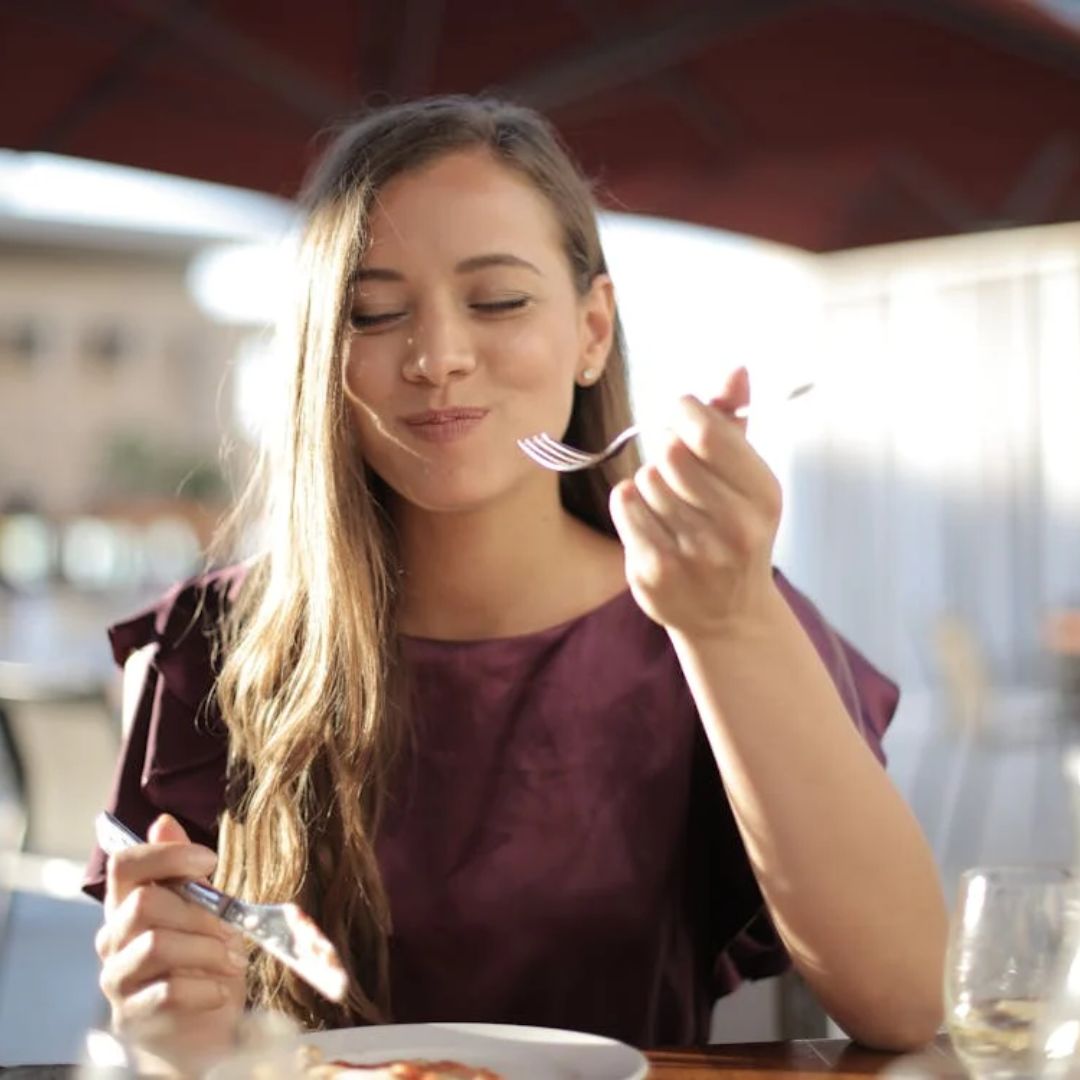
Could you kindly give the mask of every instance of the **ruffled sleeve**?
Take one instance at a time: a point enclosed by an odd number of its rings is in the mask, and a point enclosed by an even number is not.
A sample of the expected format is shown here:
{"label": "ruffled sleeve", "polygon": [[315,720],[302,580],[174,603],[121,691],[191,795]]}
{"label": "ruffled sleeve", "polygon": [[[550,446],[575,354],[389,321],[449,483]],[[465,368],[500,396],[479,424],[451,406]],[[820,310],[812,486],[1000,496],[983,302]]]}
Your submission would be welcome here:
{"label": "ruffled sleeve", "polygon": [[[142,836],[159,813],[168,812],[178,819],[194,841],[216,848],[218,822],[224,805],[227,759],[227,736],[213,695],[217,671],[212,637],[243,579],[243,568],[234,567],[213,572],[173,588],[151,607],[108,630],[114,658],[121,668],[132,651],[151,646],[151,660],[116,771],[106,808]],[[82,889],[100,900],[104,895],[105,855],[96,847],[88,864]]]}
{"label": "ruffled sleeve", "polygon": [[854,723],[868,746],[883,765],[886,761],[882,741],[899,703],[900,691],[898,685],[873,666],[864,656],[831,627],[814,604],[779,572],[775,570],[774,575],[777,585],[820,655]]}
{"label": "ruffled sleeve", "polygon": [[[712,981],[716,997],[732,992],[744,979],[757,979],[783,972],[791,963],[754,879],[737,828],[733,827],[713,834],[706,878],[714,887],[705,889],[717,911],[739,911],[751,913],[733,937],[718,926],[713,941],[722,936],[720,948],[708,951],[713,958]],[[827,623],[815,605],[778,571],[773,571],[776,583],[821,657],[855,725],[875,757],[884,765],[885,757],[882,740],[899,704],[899,687],[877,669]],[[706,749],[708,781],[698,778],[707,820],[720,821],[730,810],[710,754]],[[736,882],[738,904],[731,899],[732,877],[723,870],[744,863],[749,872]],[[717,889],[726,894],[726,902],[717,901]]]}

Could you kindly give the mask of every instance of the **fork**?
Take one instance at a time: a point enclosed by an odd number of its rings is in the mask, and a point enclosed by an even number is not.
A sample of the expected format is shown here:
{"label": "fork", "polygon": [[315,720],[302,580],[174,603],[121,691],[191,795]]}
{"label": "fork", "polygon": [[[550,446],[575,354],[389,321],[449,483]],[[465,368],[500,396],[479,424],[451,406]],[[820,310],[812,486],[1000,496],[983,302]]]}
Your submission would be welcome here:
{"label": "fork", "polygon": [[[178,881],[162,883],[184,898],[204,908],[223,921],[237,928],[247,937],[290,968],[327,998],[338,1002],[344,998],[348,981],[346,972],[334,947],[310,918],[293,903],[262,904],[243,901],[197,881]],[[102,811],[95,819],[96,838],[102,850],[111,855],[145,842],[111,813]]]}
{"label": "fork", "polygon": [[[579,450],[557,440],[545,432],[517,440],[517,444],[524,454],[543,467],[558,472],[572,472],[594,467],[614,457],[633,439],[641,434],[641,425],[633,424],[622,431],[602,450],[595,452]],[[811,381],[797,386],[779,399],[779,404],[790,401],[809,393],[815,387]],[[761,405],[738,407],[733,414],[736,418],[742,419],[759,410]]]}

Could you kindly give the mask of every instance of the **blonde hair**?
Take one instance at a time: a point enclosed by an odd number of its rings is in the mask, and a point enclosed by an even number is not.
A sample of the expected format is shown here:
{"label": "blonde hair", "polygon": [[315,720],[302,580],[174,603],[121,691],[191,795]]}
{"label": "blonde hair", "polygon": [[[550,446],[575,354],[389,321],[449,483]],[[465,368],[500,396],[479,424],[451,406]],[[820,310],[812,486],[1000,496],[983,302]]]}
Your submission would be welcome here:
{"label": "blonde hair", "polygon": [[[335,942],[351,975],[348,999],[340,1006],[326,1002],[275,960],[257,954],[249,967],[249,1001],[280,1010],[315,1028],[390,1019],[388,952],[390,913],[374,851],[382,804],[405,729],[403,678],[397,656],[396,607],[397,557],[381,482],[360,460],[349,421],[340,373],[346,343],[350,276],[363,257],[366,220],[373,197],[392,178],[453,150],[485,146],[499,162],[529,178],[550,202],[561,225],[569,268],[580,295],[605,268],[590,188],[547,122],[530,110],[493,100],[446,96],[382,108],[342,128],[302,193],[305,216],[288,375],[281,382],[281,429],[238,506],[233,524],[259,513],[267,539],[220,631],[222,667],[215,691],[229,735],[229,781],[220,839],[219,885],[257,902],[296,898]],[[622,334],[618,327],[602,379],[576,391],[567,436],[581,446],[601,446],[630,419]],[[560,491],[565,509],[598,530],[613,535],[607,500],[614,482],[631,473],[637,461],[632,452],[601,469],[563,476]]]}

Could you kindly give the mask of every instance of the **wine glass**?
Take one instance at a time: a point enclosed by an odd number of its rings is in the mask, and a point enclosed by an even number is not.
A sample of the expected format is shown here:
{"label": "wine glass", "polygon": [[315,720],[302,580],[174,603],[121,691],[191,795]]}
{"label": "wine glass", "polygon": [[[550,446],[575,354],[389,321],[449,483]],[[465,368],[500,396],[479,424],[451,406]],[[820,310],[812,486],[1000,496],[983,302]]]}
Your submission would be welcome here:
{"label": "wine glass", "polygon": [[946,962],[945,993],[947,1027],[957,1056],[972,1075],[982,1080],[1009,1080],[1040,1075],[1042,1062],[1036,1046],[1041,1014],[1054,991],[1067,928],[1074,878],[1064,866],[978,867],[962,873],[957,907],[951,926]]}

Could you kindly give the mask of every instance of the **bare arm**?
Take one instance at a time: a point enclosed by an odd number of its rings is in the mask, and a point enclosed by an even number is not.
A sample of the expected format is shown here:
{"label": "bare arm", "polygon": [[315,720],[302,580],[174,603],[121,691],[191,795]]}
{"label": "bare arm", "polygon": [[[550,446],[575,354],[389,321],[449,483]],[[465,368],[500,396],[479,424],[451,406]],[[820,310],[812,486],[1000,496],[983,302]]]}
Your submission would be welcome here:
{"label": "bare arm", "polygon": [[774,477],[746,442],[741,427],[725,415],[750,397],[744,372],[740,372],[712,409],[684,398],[661,456],[613,492],[612,511],[625,546],[628,579],[642,609],[668,629],[704,724],[753,867],[778,930],[795,963],[833,1017],[857,1040],[883,1048],[908,1049],[931,1038],[940,1022],[946,915],[933,858],[914,818],[859,735],[815,649],[771,578],[771,552],[780,513],[780,491]]}
{"label": "bare arm", "polygon": [[795,964],[833,1018],[855,1039],[891,1050],[911,1048],[931,1039],[942,1017],[941,987],[946,919],[936,868],[916,821],[855,728],[815,650],[783,598],[777,592],[774,612],[757,633],[726,639],[694,640],[673,632],[672,637],[705,727],[756,876],[779,932]]}

